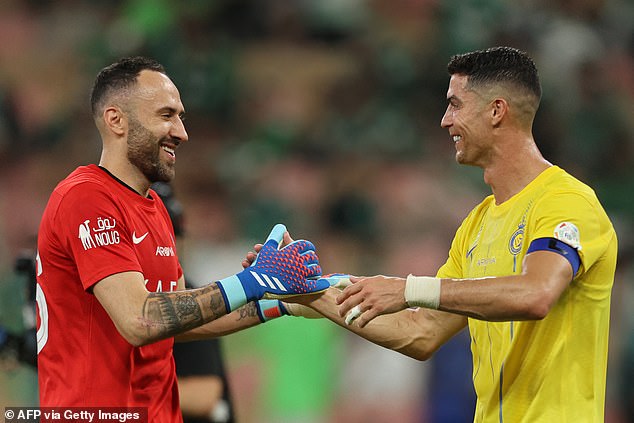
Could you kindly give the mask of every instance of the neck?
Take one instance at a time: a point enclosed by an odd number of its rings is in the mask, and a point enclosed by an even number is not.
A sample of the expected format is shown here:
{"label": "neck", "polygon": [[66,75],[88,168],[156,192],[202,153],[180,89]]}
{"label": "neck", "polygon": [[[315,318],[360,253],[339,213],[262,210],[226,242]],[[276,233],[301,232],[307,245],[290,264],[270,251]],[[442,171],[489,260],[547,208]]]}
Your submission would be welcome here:
{"label": "neck", "polygon": [[526,187],[532,181],[552,164],[545,160],[539,151],[531,137],[520,143],[508,143],[508,152],[501,151],[487,166],[483,167],[485,183],[491,187],[495,200],[498,205],[506,201]]}
{"label": "neck", "polygon": [[133,165],[128,161],[123,162],[116,160],[111,160],[106,152],[103,150],[99,164],[100,166],[108,170],[115,177],[138,193],[143,196],[147,196],[151,184],[143,174]]}

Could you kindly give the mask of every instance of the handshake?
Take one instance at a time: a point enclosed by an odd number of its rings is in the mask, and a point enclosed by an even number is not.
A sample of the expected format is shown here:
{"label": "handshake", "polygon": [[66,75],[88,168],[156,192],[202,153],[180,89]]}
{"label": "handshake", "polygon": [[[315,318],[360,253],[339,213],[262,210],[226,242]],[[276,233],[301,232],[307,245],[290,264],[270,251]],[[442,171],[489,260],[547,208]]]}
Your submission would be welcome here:
{"label": "handshake", "polygon": [[278,300],[294,296],[320,293],[333,286],[343,289],[349,282],[349,275],[337,274],[322,276],[322,270],[313,244],[305,240],[294,241],[280,248],[287,228],[279,223],[272,230],[256,257],[249,255],[243,264],[244,270],[232,276],[219,280],[217,284],[223,296],[228,313],[252,301],[256,301],[259,316],[263,322],[282,315],[289,314],[307,317],[322,317],[308,307],[297,304],[285,304]]}

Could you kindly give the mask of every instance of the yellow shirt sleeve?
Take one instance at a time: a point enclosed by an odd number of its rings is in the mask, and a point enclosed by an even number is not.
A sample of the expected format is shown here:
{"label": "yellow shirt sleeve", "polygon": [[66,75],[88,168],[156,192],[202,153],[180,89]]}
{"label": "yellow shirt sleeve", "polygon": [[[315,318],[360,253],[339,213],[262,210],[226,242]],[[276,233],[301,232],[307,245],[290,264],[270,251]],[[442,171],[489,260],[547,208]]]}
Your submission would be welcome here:
{"label": "yellow shirt sleeve", "polygon": [[603,256],[613,233],[612,226],[607,216],[596,199],[580,192],[559,192],[555,194],[548,194],[542,197],[534,209],[539,211],[539,215],[535,216],[533,232],[531,239],[535,239],[548,237],[558,239],[577,249],[581,260],[581,267],[576,276],[583,275],[599,258]]}

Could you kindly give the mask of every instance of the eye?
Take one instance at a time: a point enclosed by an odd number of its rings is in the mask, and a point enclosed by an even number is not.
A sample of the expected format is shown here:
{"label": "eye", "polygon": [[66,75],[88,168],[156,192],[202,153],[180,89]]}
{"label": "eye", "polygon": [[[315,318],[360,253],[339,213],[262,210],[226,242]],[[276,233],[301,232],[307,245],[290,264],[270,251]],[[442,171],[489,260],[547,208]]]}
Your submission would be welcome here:
{"label": "eye", "polygon": [[448,105],[448,108],[452,109],[456,109],[460,108],[461,104],[461,101],[454,95],[453,95],[447,98]]}

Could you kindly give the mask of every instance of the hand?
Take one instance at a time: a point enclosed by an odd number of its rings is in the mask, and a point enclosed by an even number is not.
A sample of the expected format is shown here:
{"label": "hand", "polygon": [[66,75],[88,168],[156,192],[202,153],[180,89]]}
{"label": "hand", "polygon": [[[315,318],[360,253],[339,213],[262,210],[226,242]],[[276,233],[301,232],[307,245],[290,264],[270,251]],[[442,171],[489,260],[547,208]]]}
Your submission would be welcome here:
{"label": "hand", "polygon": [[291,296],[315,293],[325,290],[329,285],[327,281],[316,280],[321,274],[321,269],[312,243],[304,240],[294,241],[280,249],[279,245],[288,234],[284,225],[278,224],[273,229],[251,265],[238,274],[218,281],[228,312],[240,307],[248,302],[264,298],[269,299],[285,298]]}
{"label": "hand", "polygon": [[405,279],[401,278],[381,276],[375,276],[371,277],[349,277],[352,284],[344,289],[340,295],[336,298],[336,302],[340,305],[339,310],[340,317],[346,316],[346,323],[349,324],[356,319],[359,327],[364,327],[373,319],[379,315],[394,313],[409,307],[405,300]]}
{"label": "hand", "polygon": [[[245,269],[251,266],[256,259],[258,254],[261,250],[264,245],[259,243],[254,245],[254,250],[247,253],[245,258],[241,263],[243,268]],[[282,247],[283,247],[295,241],[291,237],[287,230],[283,233],[282,243]]]}
{"label": "hand", "polygon": [[[256,302],[257,313],[262,323],[285,315],[289,315],[297,317],[302,317],[311,319],[324,318],[320,313],[305,305],[297,303],[287,303],[277,300],[268,300],[264,299]],[[350,285],[350,274],[333,273],[321,277],[318,281],[327,281],[331,287],[337,288],[341,290]],[[301,297],[294,297],[295,300]]]}
{"label": "hand", "polygon": [[350,280],[353,276],[349,274],[339,273],[331,273],[323,276],[319,280],[324,280],[328,282],[330,286],[336,288],[340,290],[344,290],[344,289],[352,284],[351,280]]}
{"label": "hand", "polygon": [[[323,315],[303,303],[309,303],[313,299],[305,297],[294,297],[288,301],[298,301],[296,302],[292,302],[280,303],[288,314],[289,315],[297,317],[302,317],[312,319],[325,317]],[[322,276],[319,280],[327,281],[331,287],[341,290],[350,285],[351,285],[350,279],[351,275],[339,273],[334,273]]]}
{"label": "hand", "polygon": [[285,303],[279,300],[271,300],[263,299],[257,301],[256,304],[257,313],[262,323],[287,315],[298,317],[311,318],[311,319],[324,317],[321,314],[307,306],[294,303]]}

